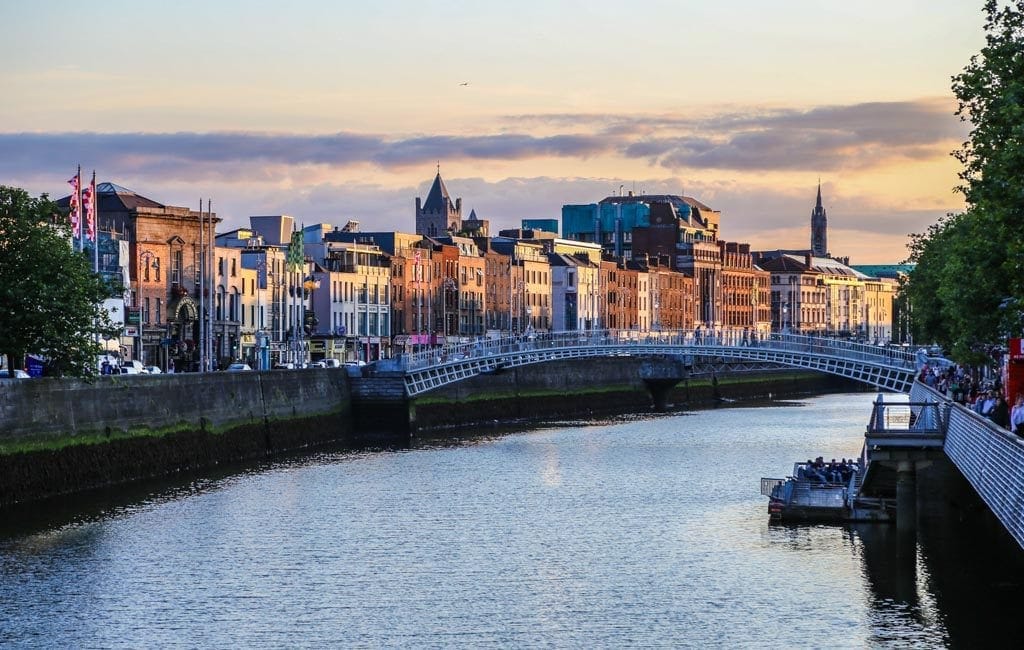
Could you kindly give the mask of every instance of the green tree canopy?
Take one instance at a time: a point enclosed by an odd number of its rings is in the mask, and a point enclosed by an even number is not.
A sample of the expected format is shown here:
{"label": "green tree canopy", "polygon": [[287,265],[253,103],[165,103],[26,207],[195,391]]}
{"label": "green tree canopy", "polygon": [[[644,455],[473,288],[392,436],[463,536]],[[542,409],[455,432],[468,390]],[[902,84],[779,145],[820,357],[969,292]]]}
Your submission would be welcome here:
{"label": "green tree canopy", "polygon": [[90,376],[96,374],[96,357],[101,347],[96,339],[117,334],[108,313],[103,309],[103,301],[111,296],[111,288],[101,276],[93,272],[91,262],[82,254],[73,250],[70,244],[70,230],[55,204],[44,195],[34,199],[23,189],[0,186],[0,351],[7,355],[11,369],[18,365],[27,353],[36,353],[46,358],[48,372],[60,376]]}
{"label": "green tree canopy", "polygon": [[982,348],[1011,336],[1020,336],[1024,322],[1024,0],[1005,3],[989,0],[984,4],[986,45],[953,80],[952,88],[958,100],[957,115],[972,126],[968,140],[953,155],[963,164],[958,189],[968,204],[964,213],[947,217],[922,234],[912,235],[910,261],[916,263],[908,284],[915,336],[920,340],[937,341],[950,349],[954,358],[971,364],[980,361]]}

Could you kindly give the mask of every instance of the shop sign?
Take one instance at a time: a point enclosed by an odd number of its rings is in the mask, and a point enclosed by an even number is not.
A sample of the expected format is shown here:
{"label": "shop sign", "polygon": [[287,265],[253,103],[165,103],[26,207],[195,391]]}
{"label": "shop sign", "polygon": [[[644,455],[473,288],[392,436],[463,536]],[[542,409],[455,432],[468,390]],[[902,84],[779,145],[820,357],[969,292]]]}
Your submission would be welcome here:
{"label": "shop sign", "polygon": [[138,327],[134,325],[129,325],[124,328],[123,336],[128,337],[137,337],[139,334]]}

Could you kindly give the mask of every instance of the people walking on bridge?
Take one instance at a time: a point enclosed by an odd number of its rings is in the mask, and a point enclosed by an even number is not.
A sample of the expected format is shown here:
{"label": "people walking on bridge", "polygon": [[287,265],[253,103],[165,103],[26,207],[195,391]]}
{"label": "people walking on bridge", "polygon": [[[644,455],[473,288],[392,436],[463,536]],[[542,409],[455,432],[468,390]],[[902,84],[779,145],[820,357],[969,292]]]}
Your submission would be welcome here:
{"label": "people walking on bridge", "polygon": [[1010,422],[1010,417],[1009,408],[1005,399],[1001,393],[995,397],[995,404],[990,412],[989,417],[993,422],[1003,428],[1009,428]]}
{"label": "people walking on bridge", "polygon": [[992,410],[996,404],[996,398],[993,391],[988,391],[981,394],[976,404],[976,411],[981,415],[987,418],[990,418]]}
{"label": "people walking on bridge", "polygon": [[1010,416],[1010,429],[1019,436],[1024,436],[1024,394],[1017,394]]}

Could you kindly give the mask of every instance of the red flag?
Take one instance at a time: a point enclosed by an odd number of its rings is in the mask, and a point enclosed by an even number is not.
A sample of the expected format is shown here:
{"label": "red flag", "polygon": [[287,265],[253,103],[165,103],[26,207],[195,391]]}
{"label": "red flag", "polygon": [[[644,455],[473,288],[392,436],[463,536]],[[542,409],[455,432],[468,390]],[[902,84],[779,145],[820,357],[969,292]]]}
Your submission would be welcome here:
{"label": "red flag", "polygon": [[76,238],[80,237],[80,210],[79,206],[80,184],[80,172],[73,177],[67,182],[72,186],[73,190],[70,199],[70,216],[72,231],[72,236]]}
{"label": "red flag", "polygon": [[85,217],[85,224],[86,238],[91,241],[96,241],[96,232],[97,228],[96,219],[96,205],[97,199],[96,194],[95,171],[90,185],[83,189],[83,205]]}

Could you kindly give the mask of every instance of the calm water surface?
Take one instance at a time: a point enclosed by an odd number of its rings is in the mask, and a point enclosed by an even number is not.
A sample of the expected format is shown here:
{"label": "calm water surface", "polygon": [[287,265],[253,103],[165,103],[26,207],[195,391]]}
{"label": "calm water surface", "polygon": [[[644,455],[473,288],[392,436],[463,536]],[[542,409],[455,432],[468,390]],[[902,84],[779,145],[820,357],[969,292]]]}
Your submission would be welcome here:
{"label": "calm water surface", "polygon": [[1018,632],[1023,590],[1015,579],[992,585],[990,567],[972,567],[957,559],[964,547],[941,531],[908,546],[890,526],[769,526],[759,478],[787,475],[796,459],[858,455],[872,394],[817,397],[801,403],[558,426],[448,443],[430,443],[401,452],[339,452],[291,460],[101,502],[77,503],[58,513],[16,513],[0,534],[0,644],[15,646],[108,647],[830,647],[935,647],[965,645]]}

